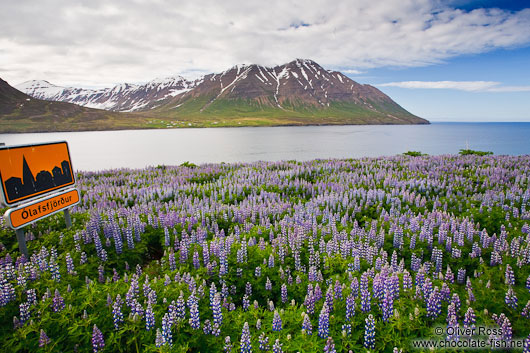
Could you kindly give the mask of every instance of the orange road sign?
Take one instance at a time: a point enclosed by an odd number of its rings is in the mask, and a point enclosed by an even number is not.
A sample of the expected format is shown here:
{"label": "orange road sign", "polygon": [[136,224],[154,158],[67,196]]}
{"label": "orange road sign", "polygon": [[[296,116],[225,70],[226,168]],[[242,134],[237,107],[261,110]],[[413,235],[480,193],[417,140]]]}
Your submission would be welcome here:
{"label": "orange road sign", "polygon": [[0,202],[7,206],[17,205],[24,201],[28,201],[39,196],[41,197],[50,193],[75,185],[76,181],[71,162],[67,141],[29,145],[0,147],[0,181],[1,183]]}
{"label": "orange road sign", "polygon": [[78,203],[80,199],[78,189],[71,189],[48,197],[43,199],[36,200],[28,204],[22,205],[16,208],[10,209],[6,212],[4,216],[9,226],[14,229],[18,229],[23,227],[40,219],[47,217],[74,205]]}

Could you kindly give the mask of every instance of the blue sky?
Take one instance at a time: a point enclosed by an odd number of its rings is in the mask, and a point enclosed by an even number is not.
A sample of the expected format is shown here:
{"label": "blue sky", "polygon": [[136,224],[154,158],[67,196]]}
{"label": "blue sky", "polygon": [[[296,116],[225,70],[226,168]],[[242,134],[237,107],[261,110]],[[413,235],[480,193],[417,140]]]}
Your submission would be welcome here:
{"label": "blue sky", "polygon": [[[353,79],[376,86],[405,108],[417,115],[426,118],[431,121],[530,121],[530,47],[509,49],[500,49],[480,54],[464,55],[449,59],[442,63],[422,67],[404,68],[379,68],[369,69],[358,75],[348,75]],[[513,89],[513,91],[502,92],[490,91],[479,87],[475,90],[469,91],[453,88],[407,88],[388,86],[380,86],[393,82],[407,82],[409,81],[431,82],[452,81],[456,83],[464,81],[471,82],[483,81],[499,83],[492,87]]]}
{"label": "blue sky", "polygon": [[259,1],[237,0],[160,0],[154,1],[104,0],[79,1],[63,0],[42,0],[32,3],[21,1],[0,1],[0,77],[13,85],[30,80],[46,80],[56,85],[76,87],[109,87],[122,83],[143,83],[156,78],[180,75],[191,78],[210,73],[223,71],[237,64],[281,65],[297,58],[312,59],[327,69],[340,70],[358,82],[375,85],[412,113],[433,121],[530,121],[530,1],[467,0],[275,0]]}
{"label": "blue sky", "polygon": [[[348,76],[374,85],[393,98],[408,110],[433,122],[440,121],[530,121],[530,45],[526,44],[507,49],[490,49],[478,54],[466,54],[447,59],[441,63],[420,67],[406,68],[400,67],[374,68],[357,75]],[[392,86],[379,86],[393,82],[407,82],[410,81],[434,82],[447,81],[459,82],[463,81],[474,82],[481,81],[498,83],[495,87],[509,87],[507,92],[496,92],[478,88],[474,91],[455,89],[458,85],[454,83],[454,88],[407,88]],[[479,0],[475,1],[456,0],[447,2],[448,5],[468,12],[483,8],[496,8],[516,12],[530,7],[530,1]]]}

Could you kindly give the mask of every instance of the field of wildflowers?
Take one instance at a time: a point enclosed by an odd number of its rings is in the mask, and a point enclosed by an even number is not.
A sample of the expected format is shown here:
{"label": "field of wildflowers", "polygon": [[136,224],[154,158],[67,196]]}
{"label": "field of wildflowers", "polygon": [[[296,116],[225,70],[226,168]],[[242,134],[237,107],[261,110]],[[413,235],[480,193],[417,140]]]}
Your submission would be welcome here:
{"label": "field of wildflowers", "polygon": [[[2,351],[17,352],[359,352],[411,352],[411,341],[420,338],[463,340],[457,334],[447,337],[434,334],[434,328],[487,326],[495,329],[488,339],[507,341],[530,337],[530,156],[402,156],[348,160],[327,160],[192,165],[80,173],[78,177],[82,202],[72,210],[73,227],[67,230],[60,214],[26,228],[30,258],[20,257],[14,231],[0,224],[0,310]],[[530,341],[525,342],[524,352],[530,352]]]}

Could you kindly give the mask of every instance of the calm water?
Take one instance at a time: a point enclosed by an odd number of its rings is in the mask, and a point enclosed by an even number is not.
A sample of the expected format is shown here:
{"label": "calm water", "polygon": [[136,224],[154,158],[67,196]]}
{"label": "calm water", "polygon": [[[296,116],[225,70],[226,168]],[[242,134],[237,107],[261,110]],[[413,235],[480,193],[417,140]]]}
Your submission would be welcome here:
{"label": "calm water", "polygon": [[38,133],[32,134],[0,134],[0,142],[10,145],[66,140],[69,144],[73,165],[76,170],[98,170],[123,167],[138,168],[162,164],[175,165],[188,161],[198,164],[212,162],[248,162],[262,160],[306,160],[318,158],[339,158],[395,155],[411,150],[432,154],[455,154],[463,148],[492,151],[496,154],[507,154],[511,155],[530,154],[530,123],[437,123],[430,125],[394,126],[329,126],[246,128],[221,128],[111,131],[101,132]]}

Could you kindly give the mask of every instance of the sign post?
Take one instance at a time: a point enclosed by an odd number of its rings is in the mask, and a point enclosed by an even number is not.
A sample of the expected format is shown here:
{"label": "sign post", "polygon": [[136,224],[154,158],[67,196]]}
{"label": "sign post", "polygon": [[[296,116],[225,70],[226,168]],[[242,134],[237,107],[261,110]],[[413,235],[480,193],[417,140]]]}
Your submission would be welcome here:
{"label": "sign post", "polygon": [[71,227],[71,220],[69,208],[78,203],[80,199],[79,192],[75,187],[76,181],[72,166],[67,143],[63,141],[30,145],[0,147],[0,203],[11,208],[4,215],[6,221],[11,228],[15,229],[20,252],[29,258],[23,227],[63,210],[66,226]]}
{"label": "sign post", "polygon": [[69,211],[69,209],[65,209],[64,211],[65,223],[67,228],[70,228],[72,225],[71,219]]}
{"label": "sign post", "polygon": [[26,243],[25,237],[25,233],[23,229],[22,228],[16,230],[16,234],[20,252],[27,258],[25,259],[29,259],[29,256]]}

